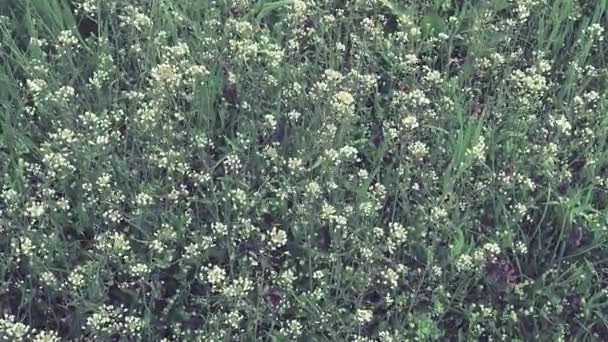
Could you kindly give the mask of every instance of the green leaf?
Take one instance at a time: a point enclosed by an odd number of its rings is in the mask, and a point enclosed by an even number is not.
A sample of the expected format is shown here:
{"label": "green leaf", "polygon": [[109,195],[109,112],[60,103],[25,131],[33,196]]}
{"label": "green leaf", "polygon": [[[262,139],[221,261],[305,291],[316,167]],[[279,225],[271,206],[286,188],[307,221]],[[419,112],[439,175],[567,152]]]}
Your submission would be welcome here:
{"label": "green leaf", "polygon": [[465,244],[465,240],[464,235],[461,229],[457,228],[454,232],[454,238],[452,242],[453,247],[451,248],[450,253],[452,258],[455,258],[461,254],[464,249]]}
{"label": "green leaf", "polygon": [[446,29],[446,24],[442,17],[436,14],[431,14],[423,17],[421,21],[421,26],[422,30],[425,35],[435,34],[448,31]]}
{"label": "green leaf", "polygon": [[508,0],[495,0],[492,2],[493,10],[496,11],[501,11],[506,9],[510,7],[510,4]]}
{"label": "green leaf", "polygon": [[291,0],[284,0],[280,1],[272,2],[267,2],[263,1],[259,3],[259,9],[256,18],[259,21],[263,19],[274,11],[283,7],[290,5],[293,1]]}
{"label": "green leaf", "polygon": [[390,0],[382,0],[382,2],[391,12],[391,13],[399,18],[404,21],[408,21],[408,19],[412,17],[411,13],[407,12],[411,12],[406,9],[405,9],[396,3]]}

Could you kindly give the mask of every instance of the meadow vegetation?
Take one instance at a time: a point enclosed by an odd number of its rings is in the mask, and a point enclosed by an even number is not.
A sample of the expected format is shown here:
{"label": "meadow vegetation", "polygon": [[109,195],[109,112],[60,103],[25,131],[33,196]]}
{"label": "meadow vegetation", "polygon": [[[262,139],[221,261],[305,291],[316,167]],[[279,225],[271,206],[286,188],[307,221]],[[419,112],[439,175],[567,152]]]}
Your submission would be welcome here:
{"label": "meadow vegetation", "polygon": [[6,0],[0,6],[0,341],[378,341],[607,341],[608,332],[608,4],[606,0]]}

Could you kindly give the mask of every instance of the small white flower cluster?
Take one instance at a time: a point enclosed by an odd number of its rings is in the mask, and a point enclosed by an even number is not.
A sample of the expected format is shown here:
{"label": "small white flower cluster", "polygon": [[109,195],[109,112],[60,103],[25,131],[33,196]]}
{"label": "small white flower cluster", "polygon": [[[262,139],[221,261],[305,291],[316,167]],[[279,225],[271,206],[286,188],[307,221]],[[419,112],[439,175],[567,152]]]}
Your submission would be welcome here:
{"label": "small white flower cluster", "polygon": [[386,246],[387,250],[390,254],[394,254],[401,245],[407,241],[408,233],[408,229],[401,224],[397,222],[393,222],[388,225],[389,230],[388,237],[386,242]]}
{"label": "small white flower cluster", "polygon": [[479,136],[479,137],[476,143],[472,147],[467,150],[467,154],[475,161],[481,161],[485,160],[485,156],[487,148],[485,141],[485,139],[483,136]]}
{"label": "small white flower cluster", "polygon": [[71,271],[68,277],[66,286],[72,290],[78,290],[82,288],[86,285],[85,279],[87,279],[86,271],[85,266],[79,265]]}
{"label": "small white flower cluster", "polygon": [[334,112],[338,120],[343,120],[351,118],[354,114],[355,108],[355,100],[352,94],[348,92],[344,91],[339,91],[333,96],[331,104]]}
{"label": "small white flower cluster", "polygon": [[558,131],[566,136],[571,136],[572,126],[568,120],[565,115],[561,115],[559,118],[555,119],[552,117],[550,118],[549,123],[551,126],[556,127]]}
{"label": "small white flower cluster", "polygon": [[378,81],[381,78],[375,74],[361,74],[358,70],[352,69],[346,77],[347,79],[347,85],[354,90],[358,90],[357,95],[360,96],[364,96],[376,90]]}
{"label": "small white flower cluster", "polygon": [[160,264],[170,264],[174,257],[174,250],[173,246],[177,240],[177,233],[174,227],[167,223],[162,223],[159,229],[154,232],[154,239],[148,242],[150,250],[156,257],[156,262]]}
{"label": "small white flower cluster", "polygon": [[151,28],[153,24],[153,22],[150,17],[143,13],[142,9],[136,7],[132,5],[126,5],[122,10],[123,14],[119,15],[119,19],[121,20],[121,27],[131,27],[136,29],[137,31],[144,32]]}
{"label": "small white flower cluster", "polygon": [[396,289],[397,288],[399,284],[399,280],[400,276],[399,273],[391,268],[386,268],[383,273],[382,275],[383,279],[383,285],[387,286],[392,289]]}
{"label": "small white flower cluster", "polygon": [[294,285],[293,284],[297,279],[296,273],[295,273],[293,269],[288,269],[279,274],[277,281],[277,284],[282,287],[285,288],[290,288]]}
{"label": "small white flower cluster", "polygon": [[514,249],[516,252],[517,253],[521,255],[526,255],[528,252],[528,248],[526,243],[522,241],[517,241],[519,242],[514,243]]}
{"label": "small white flower cluster", "polygon": [[313,198],[316,198],[323,192],[319,183],[315,181],[311,181],[306,184],[305,191],[307,191],[305,192]]}
{"label": "small white flower cluster", "polygon": [[52,272],[49,271],[45,271],[41,273],[40,278],[43,284],[50,288],[54,289],[58,287],[59,286],[59,282],[57,278]]}
{"label": "small white flower cluster", "polygon": [[76,12],[79,13],[83,13],[91,17],[92,17],[96,16],[98,8],[97,4],[97,0],[81,0],[75,2]]}
{"label": "small white flower cluster", "polygon": [[591,41],[598,42],[602,42],[604,39],[604,35],[605,27],[604,27],[597,23],[594,23],[583,29],[583,34],[587,35]]}
{"label": "small white flower cluster", "polygon": [[64,129],[50,136],[51,140],[49,142],[45,142],[42,147],[43,155],[42,161],[47,167],[47,173],[49,177],[53,178],[57,177],[62,178],[67,176],[76,169],[71,160],[73,153],[72,147],[78,140],[77,136],[71,131],[67,129]]}
{"label": "small white flower cluster", "polygon": [[510,78],[514,85],[516,91],[515,94],[515,100],[523,109],[528,110],[534,109],[541,105],[541,101],[539,101],[550,88],[551,84],[549,80],[546,78],[546,74],[550,71],[551,67],[548,61],[544,59],[542,54],[540,52],[537,57],[538,59],[537,65],[529,67],[523,70],[520,69],[513,71]]}
{"label": "small white flower cluster", "polygon": [[485,258],[488,259],[496,258],[495,257],[502,252],[499,245],[495,243],[487,243],[483,245],[483,249],[485,253]]}
{"label": "small white flower cluster", "polygon": [[228,227],[226,224],[219,222],[215,222],[211,224],[211,229],[215,236],[223,236],[227,234],[228,232]]}
{"label": "small white flower cluster", "polygon": [[73,99],[75,95],[75,91],[73,87],[69,86],[62,86],[53,93],[48,96],[46,100],[52,101],[59,104],[65,104],[72,100]]}
{"label": "small white flower cluster", "polygon": [[307,12],[309,5],[307,1],[305,0],[296,0],[292,2],[293,15],[297,18],[304,18]]}
{"label": "small white flower cluster", "polygon": [[225,323],[233,329],[239,329],[239,326],[244,317],[239,311],[234,311],[227,313],[225,316]]}
{"label": "small white flower cluster", "polygon": [[196,242],[192,242],[185,247],[184,259],[189,260],[197,260],[202,257],[207,250],[215,245],[212,236],[201,236],[203,237],[196,236]]}
{"label": "small white flower cluster", "polygon": [[287,321],[284,327],[282,327],[280,331],[283,335],[287,336],[292,339],[298,339],[302,334],[304,329],[302,324],[298,321],[293,319],[288,321]]}
{"label": "small white flower cluster", "polygon": [[130,242],[128,238],[124,233],[116,232],[111,233],[109,232],[105,232],[95,237],[95,247],[105,255],[113,258],[115,257],[125,262],[129,259],[131,250]]}
{"label": "small white flower cluster", "polygon": [[424,74],[423,79],[427,82],[432,85],[440,85],[443,81],[442,75],[440,71],[432,69],[429,66],[425,65],[422,68],[424,72]]}
{"label": "small white flower cluster", "polygon": [[57,38],[58,46],[57,46],[60,51],[63,51],[64,54],[66,50],[76,47],[79,45],[79,40],[71,30],[65,30],[60,32]]}
{"label": "small white flower cluster", "polygon": [[266,114],[264,117],[264,124],[265,128],[271,131],[272,131],[276,130],[277,124],[277,122],[276,117],[272,114]]}
{"label": "small white flower cluster", "polygon": [[305,168],[304,168],[302,159],[298,158],[289,158],[288,161],[288,167],[291,173],[295,175],[300,174],[305,171]]}
{"label": "small white flower cluster", "polygon": [[243,298],[247,296],[254,288],[254,283],[250,279],[243,277],[238,277],[232,281],[229,285],[224,286],[221,291],[223,295],[229,298]]}
{"label": "small white flower cluster", "polygon": [[341,231],[346,227],[348,223],[348,219],[347,215],[349,214],[353,207],[344,207],[344,213],[345,215],[338,214],[336,208],[332,205],[326,202],[324,202],[321,209],[320,218],[324,221],[328,223],[334,223],[337,231]]}
{"label": "small white flower cluster", "polygon": [[[201,279],[205,279],[208,283],[212,285],[213,289],[216,291],[220,291],[223,287],[226,280],[226,273],[224,269],[216,265],[213,266],[203,267],[199,276]],[[206,275],[203,273],[205,271]]]}
{"label": "small white flower cluster", "polygon": [[578,111],[583,111],[584,107],[591,109],[595,109],[597,108],[600,97],[599,93],[593,90],[583,92],[582,96],[580,95],[576,95],[573,100],[576,106]]}
{"label": "small white flower cluster", "polygon": [[11,315],[6,315],[2,318],[0,318],[0,339],[3,341],[21,341],[44,342],[60,342],[61,340],[56,332],[39,330],[33,328],[23,323],[17,321],[15,316]]}
{"label": "small white flower cluster", "polygon": [[35,252],[35,247],[32,242],[30,238],[26,236],[22,236],[17,239],[12,239],[11,243],[11,247],[15,255],[19,257],[27,257],[31,258]]}
{"label": "small white flower cluster", "polygon": [[408,131],[412,131],[417,128],[419,127],[419,123],[416,117],[416,116],[410,114],[410,115],[405,116],[401,121],[401,125],[404,129]]}
{"label": "small white flower cluster", "polygon": [[[496,310],[490,306],[489,306],[482,304],[473,303],[470,308],[471,312],[470,319],[474,322],[480,321],[485,319],[492,318],[496,316]],[[479,329],[479,327],[476,328]]]}
{"label": "small white flower cluster", "polygon": [[280,248],[286,245],[288,240],[287,235],[285,231],[276,227],[273,227],[273,228],[269,234],[269,235],[268,239],[271,245],[271,249],[275,250],[276,249]]}
{"label": "small white flower cluster", "polygon": [[48,100],[48,98],[43,98],[42,96],[45,90],[47,90],[48,85],[46,81],[42,79],[27,79],[26,82],[26,86],[32,95],[34,99],[37,103],[42,101],[43,100]]}
{"label": "small white flower cluster", "polygon": [[339,158],[338,160],[340,161],[351,162],[351,161],[358,162],[360,161],[358,157],[357,156],[359,152],[358,151],[355,147],[347,145],[339,149],[338,154]]}
{"label": "small white flower cluster", "polygon": [[408,92],[398,91],[395,96],[392,100],[391,104],[397,109],[422,110],[431,104],[431,100],[427,96],[423,90],[419,89],[414,89]]}
{"label": "small white flower cluster", "polygon": [[16,321],[14,316],[9,315],[4,317],[5,318],[0,319],[0,330],[4,336],[10,340],[16,341],[25,339],[30,334],[31,328],[23,323]]}
{"label": "small white flower cluster", "polygon": [[373,318],[373,312],[372,310],[364,309],[357,309],[355,313],[355,320],[363,324],[371,322]]}
{"label": "small white flower cluster", "polygon": [[138,206],[139,207],[146,207],[152,205],[154,201],[154,199],[149,193],[145,192],[141,192],[135,196],[134,204]]}
{"label": "small white flower cluster", "polygon": [[112,56],[108,54],[100,54],[99,61],[97,65],[97,69],[94,71],[93,76],[89,79],[89,83],[96,89],[100,89],[103,85],[109,82],[111,78],[111,72],[114,67],[114,61]]}
{"label": "small white flower cluster", "polygon": [[127,309],[110,305],[100,305],[92,315],[87,318],[85,327],[84,328],[92,333],[93,337],[102,339],[117,333],[130,337],[140,339],[145,325],[144,319],[133,315],[129,315]]}
{"label": "small white flower cluster", "polygon": [[230,191],[228,196],[232,204],[232,208],[235,210],[243,209],[249,207],[250,203],[248,199],[247,192],[242,189],[238,188]]}
{"label": "small white flower cluster", "polygon": [[[228,40],[229,54],[236,62],[244,64],[253,63],[266,63],[272,68],[278,68],[285,58],[285,54],[280,45],[275,43],[268,35],[266,30],[254,29],[252,25],[248,22],[239,21],[232,18],[227,20],[227,25],[233,36]],[[268,82],[272,85],[274,81]]]}
{"label": "small white flower cluster", "polygon": [[238,174],[242,167],[242,164],[240,159],[238,155],[234,154],[229,154],[225,159],[223,163],[227,171],[227,172],[231,173]]}
{"label": "small white flower cluster", "polygon": [[429,153],[429,149],[427,145],[424,143],[420,141],[415,141],[410,148],[411,153],[414,158],[417,159],[421,159],[425,157]]}
{"label": "small white flower cluster", "polygon": [[146,264],[142,263],[134,263],[136,264],[132,264],[129,268],[129,274],[133,277],[141,279],[145,278],[149,275],[150,271],[150,267]]}
{"label": "small white flower cluster", "polygon": [[496,258],[502,251],[500,247],[497,243],[489,243],[491,242],[483,244],[482,248],[475,250],[472,254],[463,254],[459,256],[455,264],[456,268],[459,272],[466,271],[478,271],[489,261],[495,260]]}
{"label": "small white flower cluster", "polygon": [[531,14],[539,5],[543,4],[543,0],[515,0],[516,7],[515,9],[519,20],[523,22],[529,18]]}

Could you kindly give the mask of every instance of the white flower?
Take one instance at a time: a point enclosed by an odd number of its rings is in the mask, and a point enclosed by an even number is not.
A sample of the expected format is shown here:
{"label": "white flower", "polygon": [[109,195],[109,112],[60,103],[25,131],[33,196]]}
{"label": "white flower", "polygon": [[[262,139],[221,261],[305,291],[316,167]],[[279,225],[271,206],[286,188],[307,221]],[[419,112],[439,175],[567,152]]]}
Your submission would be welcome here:
{"label": "white flower", "polygon": [[26,210],[30,217],[34,218],[38,218],[42,216],[45,212],[47,207],[44,203],[40,202],[32,202],[34,203],[30,203]]}
{"label": "white flower", "polygon": [[116,310],[113,306],[109,305],[103,305],[93,314],[87,318],[86,323],[87,328],[96,333],[105,334],[109,334],[114,331],[113,327],[116,322]]}
{"label": "white flower", "polygon": [[120,18],[123,22],[120,26],[131,26],[135,28],[139,31],[143,31],[152,26],[152,20],[137,8],[131,5],[129,5],[124,8],[124,12],[128,14],[125,16],[120,16]]}
{"label": "white flower", "polygon": [[556,125],[560,132],[566,135],[570,135],[570,134],[572,127],[570,123],[567,118],[563,115],[560,118],[554,121],[555,127]]}
{"label": "white flower", "polygon": [[487,243],[483,245],[483,248],[486,252],[488,257],[493,257],[499,254],[501,251],[500,247],[495,243]]}
{"label": "white flower", "polygon": [[339,152],[340,157],[347,161],[350,160],[354,160],[358,153],[358,151],[355,147],[351,146],[345,146],[340,149]]}
{"label": "white flower", "polygon": [[366,323],[370,322],[373,318],[373,310],[357,309],[355,316],[355,318],[358,322],[362,323]]}
{"label": "white flower", "polygon": [[315,181],[310,181],[306,186],[306,192],[314,197],[317,197],[321,192],[321,188],[319,184]]}
{"label": "white flower", "polygon": [[226,274],[225,270],[216,265],[214,265],[212,269],[208,271],[207,278],[208,282],[214,286],[215,287],[219,286],[224,283],[224,282],[226,278]]}
{"label": "white flower", "polygon": [[82,11],[84,13],[89,16],[95,16],[97,13],[97,1],[93,0],[82,0],[81,2],[77,2],[76,5],[78,11]]}
{"label": "white flower", "polygon": [[228,172],[237,173],[238,173],[242,166],[240,158],[235,154],[231,154],[226,157],[226,158],[223,163]]}
{"label": "white flower", "polygon": [[295,320],[289,320],[286,325],[286,328],[281,329],[281,331],[285,334],[290,336],[295,339],[297,339],[303,332],[303,327],[301,323],[299,321]]}
{"label": "white flower", "polygon": [[243,319],[244,317],[240,312],[236,311],[232,311],[226,315],[226,322],[234,329],[240,328],[239,327],[240,323]]}
{"label": "white flower", "polygon": [[415,141],[417,142],[414,142],[411,148],[411,151],[414,157],[420,159],[427,155],[429,153],[429,149],[425,143],[419,141]]}
{"label": "white flower", "polygon": [[270,233],[270,240],[273,249],[276,249],[286,245],[288,238],[287,240],[287,235],[285,231],[283,230],[278,229],[274,226],[272,230]]}
{"label": "white flower", "polygon": [[459,272],[471,270],[473,267],[473,262],[472,257],[466,254],[462,254],[458,259],[456,263],[456,268]]}
{"label": "white flower", "polygon": [[68,277],[68,282],[70,286],[74,289],[78,289],[83,287],[85,285],[85,281],[84,270],[82,266],[77,266],[70,274]]}
{"label": "white flower", "polygon": [[265,127],[271,130],[275,130],[277,126],[277,121],[274,115],[270,114],[268,114],[264,116],[264,123]]}
{"label": "white flower", "polygon": [[64,48],[72,47],[78,45],[78,40],[74,34],[69,30],[65,30],[60,32],[57,39],[60,46]]}
{"label": "white flower", "polygon": [[146,276],[150,271],[150,268],[145,264],[141,263],[137,263],[137,264],[131,266],[129,271],[131,275],[142,278]]}
{"label": "white flower", "polygon": [[47,88],[47,82],[41,79],[32,79],[34,80],[27,79],[26,81],[26,85],[27,87],[34,96],[34,97],[38,96],[41,92]]}
{"label": "white flower", "polygon": [[215,235],[222,236],[227,234],[228,230],[228,226],[220,222],[216,222],[211,224],[211,229]]}
{"label": "white flower", "polygon": [[236,279],[228,286],[222,290],[222,294],[227,297],[234,298],[238,298],[238,297],[242,298],[247,296],[254,288],[253,282],[249,279],[241,276]]}
{"label": "white flower", "polygon": [[386,285],[393,289],[397,287],[398,286],[399,274],[392,269],[388,268],[384,271],[383,275],[384,281]]}
{"label": "white flower", "polygon": [[5,317],[0,319],[0,332],[7,341],[22,341],[29,335],[32,330],[30,327],[20,322],[16,321],[15,317],[11,315],[6,315]]}
{"label": "white flower", "polygon": [[304,1],[300,0],[294,0],[292,4],[293,8],[294,16],[299,18],[304,17],[308,8],[308,4]]}
{"label": "white flower", "polygon": [[294,121],[298,121],[302,114],[299,112],[295,110],[291,110],[287,115],[288,116],[290,120]]}
{"label": "white flower", "polygon": [[303,166],[303,162],[301,159],[297,158],[289,158],[288,162],[288,166],[291,172],[294,173],[298,173],[303,171],[304,170]]}
{"label": "white flower", "polygon": [[404,117],[401,122],[402,125],[405,129],[412,130],[418,127],[420,125],[419,124],[416,117],[412,115],[407,115],[409,116]]}
{"label": "white flower", "polygon": [[106,254],[113,256],[124,257],[130,252],[131,248],[129,240],[127,236],[123,233],[117,232],[112,233],[105,233],[96,237],[96,244],[95,244],[98,249]]}
{"label": "white flower", "polygon": [[483,161],[485,157],[486,150],[486,146],[484,137],[481,135],[478,139],[477,143],[469,149],[468,148],[467,152],[474,160],[480,161]]}
{"label": "white flower", "polygon": [[526,243],[523,242],[523,241],[519,241],[515,243],[514,248],[516,252],[522,255],[528,254],[527,253],[528,249]]}
{"label": "white flower", "polygon": [[57,333],[53,331],[40,331],[33,337],[32,342],[61,342],[61,340]]}
{"label": "white flower", "polygon": [[404,228],[404,226],[397,222],[394,222],[389,224],[390,236],[397,244],[401,244],[407,240],[408,232],[406,228]]}
{"label": "white flower", "polygon": [[336,113],[338,118],[345,118],[350,116],[354,114],[355,104],[355,100],[352,94],[348,92],[344,91],[340,91],[333,96],[332,103],[332,108]]}
{"label": "white flower", "polygon": [[143,192],[142,192],[138,194],[135,199],[135,202],[138,206],[143,207],[151,205],[153,203],[153,199],[152,196],[147,193]]}
{"label": "white flower", "polygon": [[154,82],[160,86],[177,87],[179,84],[181,76],[176,66],[172,64],[164,63],[156,66],[152,68],[151,73],[151,77]]}
{"label": "white flower", "polygon": [[30,238],[28,237],[23,236],[18,240],[20,240],[19,247],[19,251],[21,255],[32,257],[34,251],[34,247]]}

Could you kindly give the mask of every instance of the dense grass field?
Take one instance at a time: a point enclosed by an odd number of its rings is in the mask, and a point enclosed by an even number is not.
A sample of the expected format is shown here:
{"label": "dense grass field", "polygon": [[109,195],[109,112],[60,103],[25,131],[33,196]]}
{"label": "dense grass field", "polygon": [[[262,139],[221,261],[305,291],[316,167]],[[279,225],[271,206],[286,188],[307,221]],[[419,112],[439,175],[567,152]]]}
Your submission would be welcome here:
{"label": "dense grass field", "polygon": [[379,341],[608,341],[608,0],[2,0],[0,8],[0,341]]}

